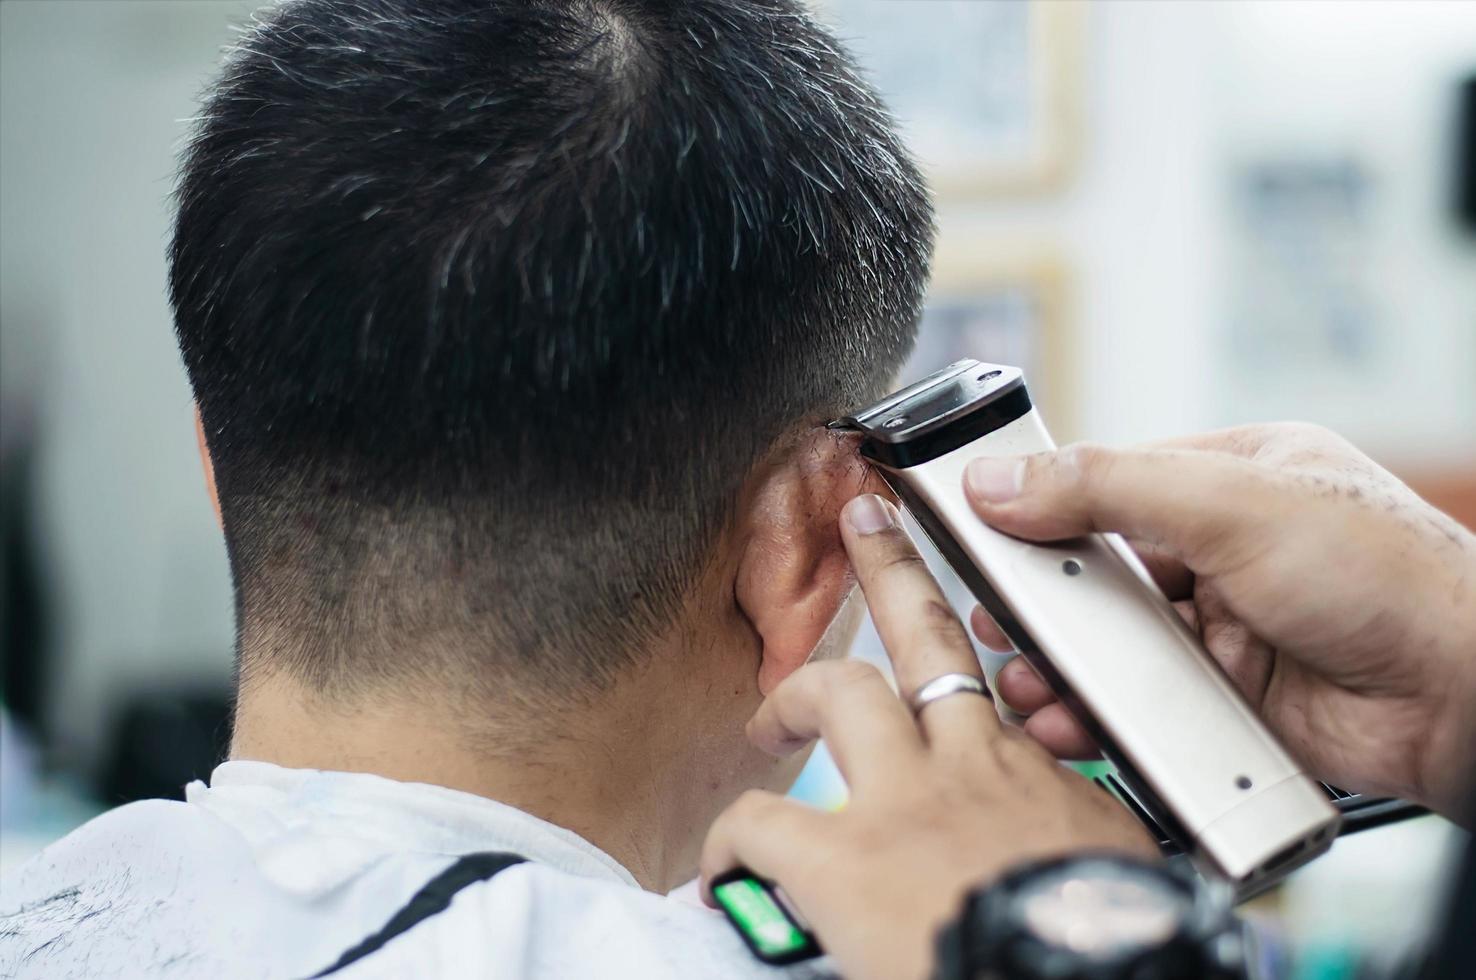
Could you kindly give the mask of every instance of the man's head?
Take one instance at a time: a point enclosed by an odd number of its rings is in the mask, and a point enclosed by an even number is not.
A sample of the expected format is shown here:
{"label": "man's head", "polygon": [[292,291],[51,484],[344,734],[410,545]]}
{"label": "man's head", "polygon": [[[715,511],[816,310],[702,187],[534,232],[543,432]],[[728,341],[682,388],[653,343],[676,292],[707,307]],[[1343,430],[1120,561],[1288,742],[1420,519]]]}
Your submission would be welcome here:
{"label": "man's head", "polygon": [[[297,0],[269,9],[237,47],[209,96],[183,166],[170,282],[179,338],[206,432],[238,594],[244,673],[283,673],[326,695],[431,678],[529,700],[560,690],[586,695],[618,680],[654,638],[670,634],[704,583],[728,590],[758,635],[781,629],[813,647],[841,600],[826,595],[769,627],[770,593],[815,570],[843,475],[815,426],[884,386],[911,346],[932,238],[930,203],[882,108],[834,42],[791,0]],[[769,521],[735,548],[758,550],[727,577],[711,572],[720,541]]]}

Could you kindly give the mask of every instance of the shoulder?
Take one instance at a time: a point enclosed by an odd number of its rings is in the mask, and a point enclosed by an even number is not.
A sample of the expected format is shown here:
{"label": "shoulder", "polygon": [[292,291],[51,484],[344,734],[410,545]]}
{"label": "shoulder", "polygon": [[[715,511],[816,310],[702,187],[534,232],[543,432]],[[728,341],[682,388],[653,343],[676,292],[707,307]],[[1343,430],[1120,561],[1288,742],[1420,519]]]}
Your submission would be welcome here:
{"label": "shoulder", "polygon": [[47,847],[0,879],[0,975],[21,962],[40,971],[58,967],[57,976],[85,936],[100,926],[119,931],[129,928],[128,910],[138,904],[128,899],[152,879],[158,840],[176,833],[191,820],[186,806],[166,801],[149,801],[128,805],[103,814]]}
{"label": "shoulder", "polygon": [[182,848],[198,833],[209,833],[199,812],[183,803],[161,799],[132,803],[101,814],[36,854],[0,880],[0,915],[11,916],[21,908],[58,891],[75,891],[82,880],[99,887],[97,872],[101,866],[115,866],[125,870],[129,867],[128,857],[136,852],[157,858],[162,842],[169,842],[172,849]]}
{"label": "shoulder", "polygon": [[[241,830],[199,805],[156,799],[127,805],[101,815],[42,851],[0,880],[0,976],[47,977],[164,974],[223,977],[302,976],[365,934],[368,922],[377,925],[448,859],[371,855],[355,863],[364,870],[344,878],[334,890],[294,887],[303,878],[271,873]],[[296,865],[312,865],[305,855],[309,841],[284,853]]]}
{"label": "shoulder", "polygon": [[463,889],[446,909],[338,975],[345,980],[415,974],[454,977],[559,978],[577,976],[655,980],[716,976],[773,980],[822,975],[813,970],[780,971],[757,962],[719,913],[689,902],[645,892],[623,884],[576,876],[528,863],[509,869],[491,880]]}
{"label": "shoulder", "polygon": [[[392,852],[358,856],[308,888],[301,865],[335,866],[331,840],[276,841],[268,858],[254,852],[235,827],[191,804],[150,800],[104,814],[47,849],[0,882],[0,975],[48,976],[93,975],[99,963],[143,972],[217,976],[307,976],[325,968],[384,928],[454,859]],[[528,862],[462,888],[425,918],[333,976],[337,978],[418,976],[500,978],[624,977],[657,980],[713,976],[774,979],[815,976],[815,971],[777,971],[756,961],[720,915],[692,902],[647,893],[619,881],[578,875]]]}

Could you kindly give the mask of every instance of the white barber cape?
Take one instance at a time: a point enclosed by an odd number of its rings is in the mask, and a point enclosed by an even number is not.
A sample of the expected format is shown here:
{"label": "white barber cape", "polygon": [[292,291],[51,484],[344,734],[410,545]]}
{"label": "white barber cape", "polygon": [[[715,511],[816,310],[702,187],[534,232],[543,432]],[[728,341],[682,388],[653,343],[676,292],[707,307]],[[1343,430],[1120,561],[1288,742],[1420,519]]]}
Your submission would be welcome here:
{"label": "white barber cape", "polygon": [[370,977],[583,978],[784,978],[816,975],[804,966],[779,971],[754,960],[722,916],[691,900],[646,893],[617,861],[569,831],[497,802],[457,791],[360,774],[285,769],[265,763],[233,761],[216,768],[209,786],[197,781],[186,788],[187,801],[136,802],[100,816],[31,859],[0,884],[0,976],[29,978],[112,977],[311,977],[380,930],[428,883],[466,854],[510,851],[527,861],[461,889],[446,907],[331,976],[336,980]]}

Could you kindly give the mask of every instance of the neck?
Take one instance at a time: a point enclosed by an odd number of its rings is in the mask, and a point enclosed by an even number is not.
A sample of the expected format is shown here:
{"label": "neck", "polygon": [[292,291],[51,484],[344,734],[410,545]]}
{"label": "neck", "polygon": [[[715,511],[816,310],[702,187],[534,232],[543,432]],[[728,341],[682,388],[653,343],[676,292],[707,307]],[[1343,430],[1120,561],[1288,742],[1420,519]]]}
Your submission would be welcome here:
{"label": "neck", "polygon": [[[577,833],[623,864],[644,888],[664,892],[693,877],[703,834],[717,812],[745,785],[763,780],[762,763],[751,750],[740,750],[742,721],[757,707],[757,695],[740,684],[706,684],[704,691],[675,690],[671,678],[648,666],[592,703],[531,716],[526,708],[499,718],[495,709],[447,710],[465,698],[388,696],[363,698],[350,703],[327,699],[282,675],[246,679],[239,695],[231,758],[265,761],[288,767],[371,773],[396,780],[434,784],[500,801]],[[467,718],[483,719],[484,725],[467,725]],[[733,718],[732,726],[713,721]]]}

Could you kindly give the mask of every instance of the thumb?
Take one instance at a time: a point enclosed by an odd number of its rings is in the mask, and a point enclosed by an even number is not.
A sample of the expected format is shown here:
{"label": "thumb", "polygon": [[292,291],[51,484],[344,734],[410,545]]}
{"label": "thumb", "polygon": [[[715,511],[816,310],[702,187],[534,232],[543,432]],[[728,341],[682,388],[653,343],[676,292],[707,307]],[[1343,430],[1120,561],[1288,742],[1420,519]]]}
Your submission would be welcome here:
{"label": "thumb", "polygon": [[1247,460],[1222,453],[1191,450],[1147,449],[1115,450],[1081,443],[1058,451],[1022,457],[981,458],[969,463],[965,473],[965,492],[976,514],[996,529],[1023,539],[1047,541],[1112,531],[1171,554],[1200,575],[1212,575],[1272,543],[1269,534],[1290,502],[1278,475]]}

